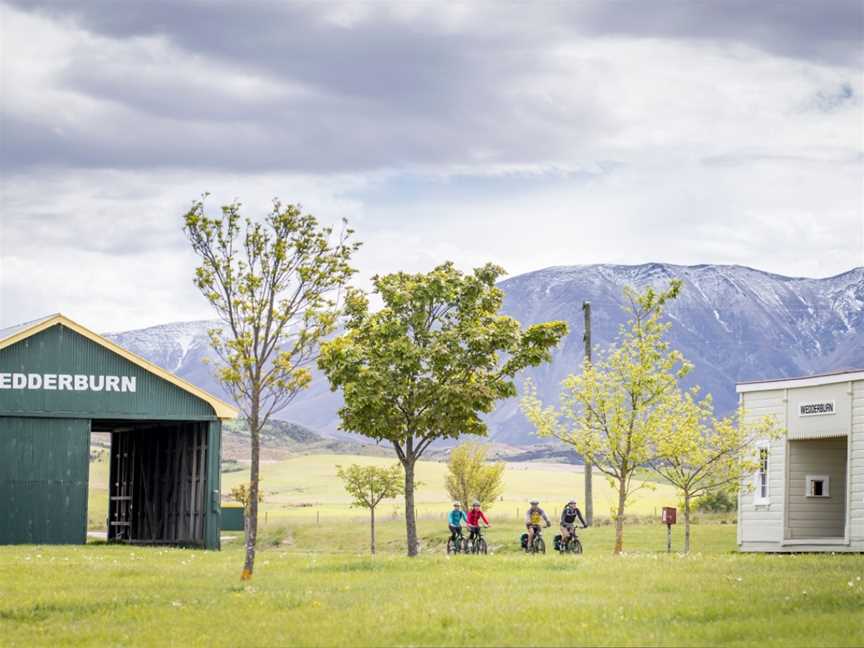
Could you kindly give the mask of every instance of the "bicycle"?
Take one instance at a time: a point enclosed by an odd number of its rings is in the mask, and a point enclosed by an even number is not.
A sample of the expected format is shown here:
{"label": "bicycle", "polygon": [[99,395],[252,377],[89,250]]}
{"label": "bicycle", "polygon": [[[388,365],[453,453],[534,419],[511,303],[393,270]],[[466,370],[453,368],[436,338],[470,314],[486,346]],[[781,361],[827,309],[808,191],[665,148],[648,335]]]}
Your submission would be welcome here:
{"label": "bicycle", "polygon": [[569,532],[566,540],[562,538],[559,547],[559,552],[563,554],[566,553],[579,554],[583,554],[583,548],[574,528],[569,528]]}
{"label": "bicycle", "polygon": [[537,554],[545,554],[545,542],[542,537],[542,531],[541,526],[537,525],[533,527],[533,536],[530,545],[525,548],[526,553]]}
{"label": "bicycle", "polygon": [[451,555],[459,553],[468,553],[468,540],[463,537],[460,530],[458,536],[452,532],[448,539],[446,549],[447,554]]}
{"label": "bicycle", "polygon": [[475,554],[487,554],[488,548],[487,543],[482,532],[482,527],[477,526],[475,532],[465,541],[466,545],[466,553],[469,552]]}

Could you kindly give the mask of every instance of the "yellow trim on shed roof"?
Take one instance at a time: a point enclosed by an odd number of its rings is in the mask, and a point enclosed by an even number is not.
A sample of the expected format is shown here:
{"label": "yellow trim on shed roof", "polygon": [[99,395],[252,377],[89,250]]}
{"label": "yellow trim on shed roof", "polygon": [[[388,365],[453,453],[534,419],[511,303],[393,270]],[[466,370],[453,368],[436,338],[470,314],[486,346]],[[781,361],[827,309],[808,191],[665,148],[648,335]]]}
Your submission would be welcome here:
{"label": "yellow trim on shed roof", "polygon": [[162,379],[197,397],[211,405],[217,417],[224,420],[237,418],[239,410],[233,406],[147,360],[131,352],[62,315],[59,313],[34,321],[32,326],[27,326],[18,330],[13,334],[0,340],[0,350],[21,341],[56,325],[63,325],[95,343],[105,348]]}

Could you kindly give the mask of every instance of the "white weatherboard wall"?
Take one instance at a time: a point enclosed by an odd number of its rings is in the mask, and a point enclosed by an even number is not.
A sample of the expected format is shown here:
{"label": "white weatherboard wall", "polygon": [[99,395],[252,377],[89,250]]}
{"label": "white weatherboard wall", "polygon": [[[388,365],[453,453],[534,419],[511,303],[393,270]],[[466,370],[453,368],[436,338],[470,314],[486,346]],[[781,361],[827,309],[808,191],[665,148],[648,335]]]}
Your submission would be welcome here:
{"label": "white weatherboard wall", "polygon": [[[755,476],[747,479],[739,496],[738,541],[740,551],[849,551],[864,552],[864,370],[831,375],[737,385],[747,424],[770,415],[784,431],[783,437],[769,442],[768,468],[769,490],[767,498],[761,499],[755,489]],[[830,497],[819,499],[805,497],[805,476],[815,473],[830,474]]]}
{"label": "white weatherboard wall", "polygon": [[[739,496],[739,513],[738,536],[739,545],[754,547],[774,545],[780,542],[783,532],[783,516],[785,497],[785,480],[782,470],[778,469],[785,462],[785,439],[771,441],[770,445],[769,460],[769,482],[767,502],[757,504],[755,476],[744,483]],[[785,394],[782,389],[743,395],[743,404],[745,411],[744,425],[751,424],[767,416],[773,417],[781,426],[785,426]]]}
{"label": "white weatherboard wall", "polygon": [[853,382],[852,409],[851,415],[852,423],[852,438],[848,449],[850,460],[850,481],[849,485],[850,497],[850,537],[854,546],[864,547],[864,380]]}

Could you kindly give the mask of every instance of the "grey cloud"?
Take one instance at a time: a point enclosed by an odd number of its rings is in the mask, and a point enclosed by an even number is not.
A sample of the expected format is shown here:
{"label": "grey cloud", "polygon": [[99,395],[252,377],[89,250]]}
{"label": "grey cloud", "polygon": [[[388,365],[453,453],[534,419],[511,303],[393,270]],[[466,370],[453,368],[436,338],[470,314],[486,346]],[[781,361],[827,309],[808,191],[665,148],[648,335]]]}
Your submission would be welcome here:
{"label": "grey cloud", "polygon": [[[411,78],[403,72],[423,73],[418,61],[427,61],[435,77],[436,65],[457,59],[468,44],[463,34],[430,30],[438,5],[426,4],[427,13],[411,23],[393,17],[392,7],[385,4],[367,4],[374,17],[363,22],[361,28],[346,29],[323,19],[321,8],[332,9],[337,3],[312,4],[255,2],[237,3],[175,2],[119,3],[109,0],[70,2],[59,0],[10,0],[11,4],[53,15],[72,16],[89,30],[116,37],[163,34],[189,50],[251,62],[276,69],[308,70],[310,78],[346,81],[353,90],[364,92],[368,82],[386,84]],[[624,35],[692,39],[708,38],[744,43],[779,55],[858,65],[864,52],[864,5],[858,0],[833,0],[824,3],[811,0],[727,0],[719,1],[645,0],[592,1],[560,4],[553,3],[526,5],[493,3],[472,5],[479,19],[470,39],[479,49],[503,40],[513,44],[579,35]],[[355,78],[343,73],[363,61],[381,64],[380,76]]]}
{"label": "grey cloud", "polygon": [[[542,53],[496,35],[457,36],[395,25],[393,21],[370,19],[354,30],[326,23],[308,7],[273,5],[268,13],[260,5],[230,13],[221,3],[205,11],[198,5],[151,4],[119,7],[112,3],[42,5],[48,13],[72,12],[81,24],[117,39],[162,34],[191,55],[206,57],[217,77],[201,78],[150,60],[113,61],[97,49],[78,49],[56,81],[59,87],[103,102],[103,118],[71,121],[62,125],[34,123],[33,117],[9,116],[4,167],[14,169],[29,165],[62,165],[86,167],[176,167],[333,172],[411,165],[454,164],[481,157],[496,163],[534,164],[567,150],[566,135],[585,140],[609,127],[609,120],[588,96],[562,116],[522,83],[530,83],[543,68]],[[228,74],[255,74],[275,89],[264,96],[233,93],[220,86],[219,69]]]}
{"label": "grey cloud", "polygon": [[727,167],[750,165],[754,163],[789,163],[797,165],[812,165],[841,167],[850,166],[860,166],[864,160],[864,154],[852,148],[845,149],[813,149],[807,155],[801,154],[780,154],[757,150],[743,151],[733,151],[721,155],[707,156],[700,159],[701,163],[706,166]]}
{"label": "grey cloud", "polygon": [[847,83],[843,83],[836,87],[820,91],[806,101],[804,105],[804,110],[812,110],[827,113],[831,113],[848,108],[860,109],[861,103],[861,96],[857,94],[851,84]]}
{"label": "grey cloud", "polygon": [[574,3],[570,18],[591,33],[599,34],[691,39],[709,39],[741,43],[778,55],[859,67],[864,56],[864,4],[858,0],[832,0],[823,2],[811,0],[659,0],[650,3],[638,0],[615,2]]}
{"label": "grey cloud", "polygon": [[[159,35],[188,56],[209,63],[211,75],[199,78],[152,61],[113,61],[85,48],[77,50],[56,81],[56,86],[102,102],[102,117],[62,123],[15,114],[6,118],[2,168],[15,170],[30,166],[125,168],[187,168],[335,172],[418,165],[463,164],[478,160],[494,164],[538,164],[574,153],[574,141],[584,145],[616,128],[612,114],[594,101],[588,83],[571,69],[563,79],[587,86],[577,105],[559,106],[531,85],[550,71],[549,51],[580,38],[622,35],[743,42],[775,53],[846,64],[860,59],[861,5],[843,0],[825,4],[810,2],[612,2],[524,5],[471,5],[472,18],[456,29],[438,21],[439,5],[423,5],[412,19],[394,16],[389,5],[362,4],[371,15],[346,28],[324,17],[334,4],[163,2],[10,0],[9,5],[62,20],[72,20],[88,31],[122,42]],[[231,93],[221,86],[220,69],[227,73],[256,75],[276,89],[265,96]]]}

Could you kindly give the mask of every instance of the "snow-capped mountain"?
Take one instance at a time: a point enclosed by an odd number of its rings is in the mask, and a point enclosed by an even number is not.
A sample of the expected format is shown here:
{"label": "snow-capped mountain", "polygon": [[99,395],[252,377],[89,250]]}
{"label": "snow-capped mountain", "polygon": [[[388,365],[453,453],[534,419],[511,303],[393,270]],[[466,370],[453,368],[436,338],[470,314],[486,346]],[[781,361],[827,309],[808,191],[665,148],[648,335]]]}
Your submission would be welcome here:
{"label": "snow-capped mountain", "polygon": [[[688,266],[654,263],[632,266],[606,264],[549,268],[507,279],[500,284],[505,293],[504,311],[526,325],[560,318],[570,323],[570,333],[555,352],[552,364],[524,373],[534,379],[541,397],[548,402],[556,402],[560,380],[581,366],[583,355],[583,300],[592,302],[592,330],[595,358],[613,341],[627,314],[623,310],[623,287],[662,287],[675,277],[683,281],[682,293],[668,308],[671,342],[696,366],[690,378],[713,396],[719,412],[729,412],[736,406],[735,382],[746,380],[804,375],[821,371],[864,366],[864,268],[856,268],[838,276],[823,279],[791,278],[739,266],[698,265]],[[209,352],[207,333],[213,322],[188,322],[108,335],[110,339],[218,395],[222,392],[203,359]],[[317,375],[310,389],[299,395],[283,417],[330,435],[337,434],[339,396],[330,392],[325,378]],[[516,399],[501,404],[489,418],[490,433],[496,441],[518,444],[535,442],[530,425],[520,413]]]}
{"label": "snow-capped mountain", "polygon": [[[570,335],[556,351],[553,364],[525,372],[534,378],[541,397],[549,403],[557,401],[558,385],[566,374],[578,369],[583,359],[582,300],[592,301],[592,334],[595,356],[612,342],[626,319],[622,289],[628,285],[641,289],[649,286],[664,287],[673,279],[683,280],[681,295],[667,306],[667,315],[672,324],[668,339],[696,366],[688,379],[713,395],[718,413],[729,413],[737,406],[735,384],[740,381],[805,375],[827,370],[864,366],[864,268],[857,268],[837,276],[823,279],[791,278],[739,266],[698,265],[688,266],[653,263],[635,266],[605,265],[554,267],[515,277],[500,283],[506,294],[504,311],[527,325],[556,318],[570,322]],[[524,438],[527,423],[518,411],[518,402],[507,402],[498,407],[493,417],[497,439],[516,441]]]}
{"label": "snow-capped mountain", "polygon": [[204,359],[214,357],[209,341],[208,330],[218,326],[218,321],[193,321],[172,323],[126,332],[104,334],[108,339],[204,389],[225,399],[224,391],[214,377],[212,365],[205,364]]}

